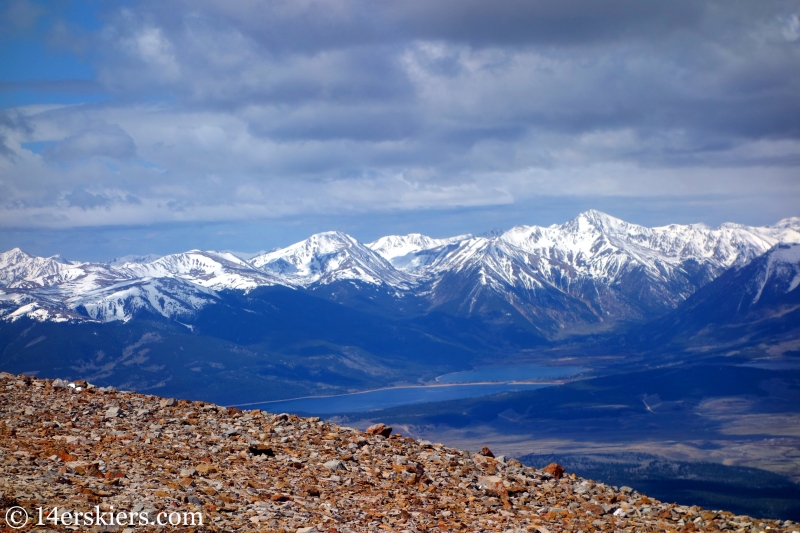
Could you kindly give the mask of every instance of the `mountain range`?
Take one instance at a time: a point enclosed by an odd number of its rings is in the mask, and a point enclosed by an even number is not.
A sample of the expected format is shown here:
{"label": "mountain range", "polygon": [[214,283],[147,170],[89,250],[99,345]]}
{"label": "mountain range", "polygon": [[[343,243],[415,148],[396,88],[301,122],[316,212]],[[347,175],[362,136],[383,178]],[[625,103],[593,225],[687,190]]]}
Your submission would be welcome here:
{"label": "mountain range", "polygon": [[31,256],[16,248],[0,255],[0,318],[12,321],[22,317],[51,321],[128,321],[145,312],[190,325],[200,308],[219,302],[221,291],[249,292],[259,287],[278,286],[308,291],[341,301],[342,293],[389,297],[421,315],[435,310],[461,317],[479,316],[492,322],[523,322],[544,337],[555,338],[562,334],[607,328],[619,322],[643,321],[662,316],[726,270],[745,264],[780,243],[800,243],[800,218],[786,219],[766,228],[727,224],[714,228],[699,224],[645,228],[596,211],[586,211],[565,224],[546,227],[520,225],[491,237],[464,235],[439,240],[418,234],[385,236],[367,244],[341,232],[322,232],[285,248],[243,259],[232,253],[196,250],[159,257],[129,257],[105,263],[68,261],[59,256],[45,258]]}
{"label": "mountain range", "polygon": [[[402,383],[426,382],[441,374],[501,362],[600,356],[585,365],[596,368],[625,354],[631,365],[739,351],[793,353],[800,338],[800,219],[792,218],[764,228],[727,224],[714,228],[699,224],[645,228],[591,210],[560,226],[517,226],[507,231],[434,239],[423,235],[387,236],[365,244],[341,232],[320,233],[289,247],[255,255],[196,250],[159,257],[125,257],[106,263],[68,261],[60,257],[34,257],[16,249],[0,254],[0,366],[14,372],[87,379],[124,388],[232,403],[357,391]],[[654,349],[662,355],[647,358]]]}

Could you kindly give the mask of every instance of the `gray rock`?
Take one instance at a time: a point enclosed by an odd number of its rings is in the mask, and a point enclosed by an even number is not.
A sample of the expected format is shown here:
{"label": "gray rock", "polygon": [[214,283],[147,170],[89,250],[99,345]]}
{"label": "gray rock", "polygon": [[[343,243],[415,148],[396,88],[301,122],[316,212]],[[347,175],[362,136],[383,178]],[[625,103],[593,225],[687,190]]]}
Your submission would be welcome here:
{"label": "gray rock", "polygon": [[160,406],[163,408],[169,407],[173,407],[177,405],[177,400],[174,398],[170,398],[166,399],[162,399],[160,402]]}
{"label": "gray rock", "polygon": [[108,408],[104,415],[104,418],[115,418],[119,416],[121,411],[119,407],[113,406]]}
{"label": "gray rock", "polygon": [[342,470],[346,470],[346,468],[342,462],[343,461],[335,460],[331,460],[323,464],[323,466],[327,469],[333,471]]}

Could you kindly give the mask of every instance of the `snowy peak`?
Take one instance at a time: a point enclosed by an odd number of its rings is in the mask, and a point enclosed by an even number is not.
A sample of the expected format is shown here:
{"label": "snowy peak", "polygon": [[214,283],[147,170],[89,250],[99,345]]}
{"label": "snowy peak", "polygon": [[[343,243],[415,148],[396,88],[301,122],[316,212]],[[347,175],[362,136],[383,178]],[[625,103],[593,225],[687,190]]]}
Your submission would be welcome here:
{"label": "snowy peak", "polygon": [[307,239],[278,250],[254,257],[251,262],[254,266],[280,274],[301,277],[309,277],[314,276],[325,270],[326,266],[324,259],[332,256],[348,254],[348,250],[359,244],[355,239],[342,232],[331,231],[313,235]]}
{"label": "snowy peak", "polygon": [[294,285],[306,287],[316,283],[325,284],[341,280],[357,281],[377,285],[384,284],[398,288],[407,288],[411,280],[407,275],[397,270],[384,258],[352,237],[342,232],[331,231],[313,235],[307,239],[285,248],[256,257],[251,260],[252,265],[280,277]]}
{"label": "snowy peak", "polygon": [[394,267],[406,272],[413,273],[420,272],[442,255],[442,248],[459,243],[473,237],[468,234],[449,238],[437,239],[416,233],[405,235],[394,235],[383,237],[371,243],[365,245],[390,262]]}
{"label": "snowy peak", "polygon": [[141,278],[145,277],[156,278],[173,277],[182,279],[203,287],[219,290],[233,289],[238,290],[251,290],[257,287],[283,284],[281,281],[268,273],[258,270],[245,261],[230,253],[223,253],[212,251],[191,250],[183,253],[167,255],[149,263],[126,263],[116,269],[127,277]]}
{"label": "snowy peak", "polygon": [[0,254],[0,286],[12,288],[26,288],[45,287],[58,284],[85,276],[87,272],[81,267],[84,264],[67,262],[58,255],[47,258],[37,257],[27,254],[17,247],[7,252]]}
{"label": "snowy peak", "polygon": [[406,235],[393,235],[382,237],[372,242],[365,245],[389,261],[399,256],[403,256],[410,253],[437,247],[445,243],[444,240],[436,239],[417,233],[413,233]]}
{"label": "snowy peak", "polygon": [[644,227],[629,223],[599,211],[591,209],[580,214],[576,217],[562,226],[562,229],[574,233],[588,233],[594,231],[609,234],[623,234],[638,233],[645,229]]}
{"label": "snowy peak", "polygon": [[800,231],[800,217],[789,217],[781,220],[775,224],[769,227],[777,229],[792,229]]}

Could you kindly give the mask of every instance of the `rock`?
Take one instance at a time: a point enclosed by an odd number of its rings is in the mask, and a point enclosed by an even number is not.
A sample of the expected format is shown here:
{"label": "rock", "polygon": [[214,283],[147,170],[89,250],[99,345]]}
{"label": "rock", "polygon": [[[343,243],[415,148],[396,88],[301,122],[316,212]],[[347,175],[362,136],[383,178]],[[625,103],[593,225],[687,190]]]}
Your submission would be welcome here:
{"label": "rock", "polygon": [[319,531],[316,527],[312,526],[307,526],[309,527],[303,527],[296,529],[295,533],[320,533]]}
{"label": "rock", "polygon": [[177,405],[177,400],[174,398],[170,398],[166,399],[162,399],[160,402],[160,407],[162,408],[166,408],[173,407]]}
{"label": "rock", "polygon": [[120,412],[121,411],[119,407],[113,406],[107,409],[104,415],[104,418],[108,419],[109,418],[115,418],[119,416]]}
{"label": "rock", "polygon": [[327,469],[332,471],[343,470],[347,470],[343,462],[339,460],[331,460],[324,463],[323,466]]}
{"label": "rock", "polygon": [[217,468],[215,466],[208,464],[200,464],[195,468],[196,472],[202,475],[206,475],[211,474],[218,472]]}
{"label": "rock", "polygon": [[248,447],[248,451],[253,455],[258,456],[264,455],[270,457],[274,457],[275,454],[273,449],[265,444],[261,443],[253,443]]}
{"label": "rock", "polygon": [[508,496],[508,492],[502,478],[498,476],[482,476],[478,477],[478,485],[488,494],[500,497]]}
{"label": "rock", "polygon": [[565,471],[563,467],[556,463],[552,463],[543,468],[543,471],[549,474],[555,478],[560,479],[563,475]]}
{"label": "rock", "polygon": [[98,463],[92,463],[77,461],[70,462],[67,462],[65,466],[67,471],[82,476],[99,477],[103,477],[103,475],[99,468]]}
{"label": "rock", "polygon": [[486,457],[495,458],[495,456],[491,450],[486,446],[483,446],[481,450],[478,453],[481,455]]}
{"label": "rock", "polygon": [[181,477],[191,477],[197,474],[197,470],[193,468],[187,468],[185,469],[181,469],[180,474]]}
{"label": "rock", "polygon": [[55,379],[52,383],[52,387],[58,389],[60,389],[67,388],[68,384],[67,382],[61,379]]}
{"label": "rock", "polygon": [[370,435],[379,435],[387,438],[391,436],[392,428],[382,423],[378,423],[369,427],[365,432]]}
{"label": "rock", "polygon": [[476,453],[471,456],[475,464],[482,470],[490,470],[496,467],[497,462],[493,458],[484,456],[479,454],[480,453]]}

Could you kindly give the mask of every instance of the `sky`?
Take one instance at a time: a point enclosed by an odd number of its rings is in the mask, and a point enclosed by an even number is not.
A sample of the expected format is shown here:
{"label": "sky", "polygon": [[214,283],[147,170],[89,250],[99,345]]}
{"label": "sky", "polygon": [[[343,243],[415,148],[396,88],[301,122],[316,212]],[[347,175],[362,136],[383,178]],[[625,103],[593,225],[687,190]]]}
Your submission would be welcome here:
{"label": "sky", "polygon": [[531,224],[563,223],[590,207],[642,225],[737,222],[763,226],[800,212],[800,1],[787,1],[495,0],[381,0],[302,0],[48,1],[10,0],[0,3],[0,247],[93,261],[129,254],[167,253],[196,248],[255,252],[285,246],[320,231],[341,229],[366,242],[385,234],[419,232],[437,237]]}

